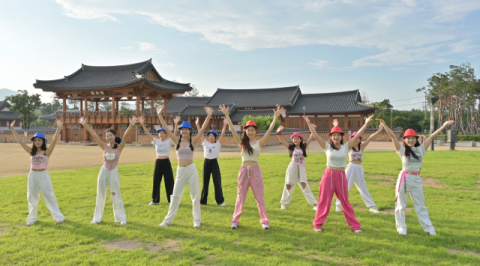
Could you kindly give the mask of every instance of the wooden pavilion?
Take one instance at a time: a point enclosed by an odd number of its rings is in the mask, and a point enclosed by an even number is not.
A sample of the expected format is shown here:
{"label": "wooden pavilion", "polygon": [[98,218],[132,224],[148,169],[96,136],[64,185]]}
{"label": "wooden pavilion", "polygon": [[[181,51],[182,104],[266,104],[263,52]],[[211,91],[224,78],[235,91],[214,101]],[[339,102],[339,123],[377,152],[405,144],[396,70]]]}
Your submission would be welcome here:
{"label": "wooden pavilion", "polygon": [[[164,114],[168,112],[167,102],[175,94],[182,94],[192,89],[189,83],[180,83],[168,80],[162,77],[155,68],[150,60],[134,64],[114,66],[92,66],[84,65],[74,73],[61,79],[51,80],[37,80],[33,86],[47,92],[54,92],[57,98],[63,100],[63,109],[60,115],[56,113],[57,118],[63,121],[62,141],[90,141],[87,129],[80,130],[79,117],[86,116],[88,124],[93,124],[99,136],[103,136],[104,128],[112,128],[117,130],[117,135],[121,136],[125,129],[118,128],[120,124],[129,124],[129,117],[134,116],[145,115],[145,124],[149,124],[153,130],[155,124],[160,124],[155,110],[151,107],[149,113],[145,113],[145,101],[149,101],[152,107],[155,100],[164,100],[165,106]],[[119,102],[136,100],[136,107],[135,114],[124,112],[119,112]],[[66,110],[67,100],[80,100],[80,111]],[[112,111],[99,111],[99,102],[112,102]],[[95,102],[95,110],[88,110],[88,102]],[[125,140],[130,143],[135,140]]]}

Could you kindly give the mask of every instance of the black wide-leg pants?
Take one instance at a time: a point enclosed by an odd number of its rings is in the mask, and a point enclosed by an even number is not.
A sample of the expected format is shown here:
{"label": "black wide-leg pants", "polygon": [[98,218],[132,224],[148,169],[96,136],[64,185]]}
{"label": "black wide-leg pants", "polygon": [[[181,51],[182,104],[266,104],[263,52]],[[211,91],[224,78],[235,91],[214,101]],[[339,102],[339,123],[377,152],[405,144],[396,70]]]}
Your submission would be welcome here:
{"label": "black wide-leg pants", "polygon": [[221,175],[217,159],[205,159],[204,163],[203,174],[203,186],[200,203],[204,205],[207,204],[210,176],[212,175],[214,185],[215,193],[215,199],[218,205],[224,203],[224,199],[222,187],[221,182]]}
{"label": "black wide-leg pants", "polygon": [[169,158],[165,159],[157,159],[155,163],[155,167],[153,177],[153,185],[152,198],[152,202],[156,203],[160,203],[160,185],[162,180],[162,176],[164,176],[164,181],[167,199],[170,204],[170,196],[172,195],[174,186],[174,178],[171,164]]}

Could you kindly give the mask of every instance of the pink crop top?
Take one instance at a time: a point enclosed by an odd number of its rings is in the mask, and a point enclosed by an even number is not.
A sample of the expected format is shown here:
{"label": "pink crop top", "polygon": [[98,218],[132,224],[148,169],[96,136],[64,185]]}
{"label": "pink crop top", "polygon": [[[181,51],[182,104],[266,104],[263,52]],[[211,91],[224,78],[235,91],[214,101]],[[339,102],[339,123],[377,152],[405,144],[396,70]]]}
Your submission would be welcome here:
{"label": "pink crop top", "polygon": [[121,154],[117,151],[114,153],[107,153],[105,150],[104,153],[104,161],[103,165],[110,171],[117,167],[120,155]]}
{"label": "pink crop top", "polygon": [[356,161],[364,162],[363,161],[363,153],[360,149],[360,151],[355,151],[351,150],[349,154],[349,162]]}
{"label": "pink crop top", "polygon": [[306,166],[305,165],[305,158],[301,149],[299,150],[295,148],[292,154],[292,157],[291,164],[298,165]]}
{"label": "pink crop top", "polygon": [[190,146],[182,147],[180,146],[176,151],[177,159],[180,160],[193,160],[193,155],[194,151],[191,150]]}
{"label": "pink crop top", "polygon": [[49,157],[45,155],[33,155],[35,156],[31,156],[30,160],[31,170],[40,170],[47,169],[48,164],[49,160]]}

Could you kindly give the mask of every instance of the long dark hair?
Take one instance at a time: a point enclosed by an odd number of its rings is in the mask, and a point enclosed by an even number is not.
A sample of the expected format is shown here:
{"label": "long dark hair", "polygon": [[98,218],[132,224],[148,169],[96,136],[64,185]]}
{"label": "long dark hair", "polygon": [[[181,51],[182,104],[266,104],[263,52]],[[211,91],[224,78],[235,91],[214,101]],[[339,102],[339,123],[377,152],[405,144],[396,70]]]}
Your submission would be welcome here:
{"label": "long dark hair", "polygon": [[[189,145],[192,151],[194,151],[194,149],[192,143],[192,131],[190,128],[190,137],[189,141],[190,145]],[[180,133],[180,137],[176,148],[177,151],[180,147],[180,144],[182,139],[182,135]]]}
{"label": "long dark hair", "polygon": [[[306,146],[304,142],[302,140],[300,143],[300,147],[303,152],[303,156],[306,157],[307,157],[306,150]],[[295,149],[296,145],[292,143],[293,144],[290,144],[288,148],[289,152],[289,156],[292,157],[294,149]]]}
{"label": "long dark hair", "polygon": [[118,144],[122,143],[121,142],[121,139],[120,138],[116,136],[116,132],[115,130],[110,128],[111,129],[107,129],[105,133],[106,135],[106,133],[111,132],[115,137],[115,143],[113,147],[111,148],[116,149],[118,148]]}
{"label": "long dark hair", "polygon": [[[420,160],[420,159],[412,149],[404,142],[405,151],[405,155],[409,160],[410,156],[416,158],[414,159]],[[420,143],[418,141],[418,136],[416,139],[416,144],[415,142],[414,147],[416,147],[420,146]]]}
{"label": "long dark hair", "polygon": [[[335,145],[331,138],[330,137],[329,143],[332,149],[339,150]],[[344,144],[343,139],[343,138],[342,136],[340,143],[342,145]]]}
{"label": "long dark hair", "polygon": [[[31,156],[35,156],[37,152],[37,147],[33,144],[33,140],[32,143]],[[41,146],[41,150],[44,150],[46,152],[47,149],[45,140],[43,138],[39,138],[43,140],[43,142]]]}
{"label": "long dark hair", "polygon": [[247,150],[247,151],[251,156],[253,153],[253,148],[251,147],[249,138],[246,133],[246,131],[243,131],[243,133],[241,137],[241,142],[240,146],[243,150]]}
{"label": "long dark hair", "polygon": [[355,152],[359,152],[361,150],[361,146],[362,142],[360,140],[360,143],[358,145],[358,150],[355,149],[355,147],[352,147],[352,150]]}

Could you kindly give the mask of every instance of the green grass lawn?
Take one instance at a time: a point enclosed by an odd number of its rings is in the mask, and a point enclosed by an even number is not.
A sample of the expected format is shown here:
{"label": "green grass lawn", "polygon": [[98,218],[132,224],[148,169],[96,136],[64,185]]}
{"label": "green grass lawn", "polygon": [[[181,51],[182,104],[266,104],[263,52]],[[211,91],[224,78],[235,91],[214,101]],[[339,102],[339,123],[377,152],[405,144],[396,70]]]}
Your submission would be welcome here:
{"label": "green grass lawn", "polygon": [[[296,186],[292,202],[287,210],[280,210],[280,200],[284,184],[284,175],[290,159],[287,155],[261,155],[260,162],[264,177],[266,206],[272,230],[262,230],[253,193],[249,190],[239,230],[230,230],[230,224],[235,204],[237,175],[241,162],[240,157],[220,159],[226,208],[218,207],[215,202],[212,181],[210,186],[209,205],[202,207],[202,224],[200,228],[193,228],[192,206],[187,186],[174,225],[166,228],[158,227],[168,210],[163,183],[161,189],[161,203],[156,206],[146,206],[151,200],[153,163],[132,165],[120,166],[121,190],[127,216],[128,224],[123,226],[113,222],[112,206],[108,196],[102,223],[90,226],[95,206],[96,182],[99,167],[50,173],[60,208],[67,220],[56,226],[41,197],[38,212],[38,223],[27,228],[25,220],[28,214],[26,195],[27,175],[0,178],[0,265],[18,264],[147,265],[323,265],[480,265],[480,152],[437,151],[428,153],[424,160],[423,178],[430,178],[437,187],[424,186],[426,202],[430,217],[439,235],[432,237],[423,232],[414,210],[406,213],[408,236],[401,236],[396,232],[393,212],[395,196],[395,180],[401,168],[400,158],[393,152],[364,153],[364,166],[368,189],[378,207],[385,214],[371,214],[366,208],[355,186],[350,190],[350,200],[363,230],[362,234],[355,234],[349,228],[341,212],[336,214],[333,200],[331,212],[323,227],[324,233],[313,232],[312,222],[315,213]],[[324,154],[310,154],[307,159],[307,173],[312,191],[317,199],[319,183],[326,161]],[[202,172],[203,160],[195,160],[198,170]],[[407,207],[414,208],[410,198]],[[128,243],[129,249],[121,248]]]}

